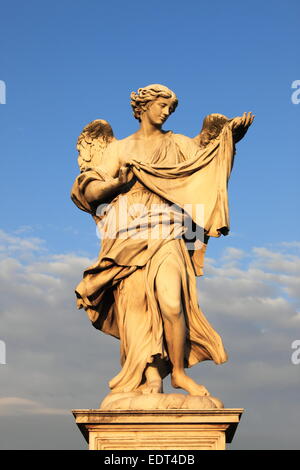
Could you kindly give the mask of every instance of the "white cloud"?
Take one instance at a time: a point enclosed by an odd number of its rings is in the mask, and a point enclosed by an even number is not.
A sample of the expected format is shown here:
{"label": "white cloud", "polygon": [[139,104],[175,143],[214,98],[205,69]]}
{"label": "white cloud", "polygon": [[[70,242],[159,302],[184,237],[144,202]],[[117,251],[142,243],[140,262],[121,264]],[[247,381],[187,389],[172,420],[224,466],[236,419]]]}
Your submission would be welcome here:
{"label": "white cloud", "polygon": [[[241,250],[227,249],[219,264],[208,260],[205,270],[206,276],[198,281],[199,302],[207,316],[222,337],[229,354],[229,362],[225,367],[230,377],[223,377],[222,389],[227,390],[227,395],[232,396],[237,382],[241,394],[246,395],[251,391],[259,395],[259,391],[273,395],[284,389],[293,399],[296,407],[300,382],[299,371],[296,366],[291,365],[292,341],[300,336],[299,293],[299,281],[298,268],[300,257],[286,252],[287,244],[280,250],[277,246],[275,252],[263,247],[255,247],[245,257]],[[210,376],[215,373],[210,369]],[[213,378],[212,383],[218,388]],[[233,264],[238,259],[239,264]]]}
{"label": "white cloud", "polygon": [[239,260],[247,256],[246,252],[240,249],[238,249],[234,247],[229,247],[225,249],[224,252],[222,259],[226,260],[230,260],[231,262],[235,260]]}
{"label": "white cloud", "polygon": [[69,410],[50,408],[46,407],[42,404],[36,401],[31,400],[18,397],[5,397],[0,399],[0,416],[11,416],[34,415],[69,415]]}
{"label": "white cloud", "polygon": [[[0,339],[6,342],[6,365],[0,365],[1,390],[0,415],[11,416],[14,412],[21,416],[53,414],[62,415],[72,408],[92,408],[97,406],[108,391],[107,383],[119,370],[119,345],[118,341],[93,329],[83,310],[77,311],[75,304],[74,288],[81,278],[83,270],[95,261],[84,256],[79,256],[75,253],[53,255],[47,252],[45,241],[32,237],[24,238],[24,231],[19,237],[0,231],[0,292],[1,300],[0,323]],[[290,412],[282,410],[276,418],[280,420],[285,439],[289,439],[289,425],[294,419],[292,410],[298,406],[299,377],[300,367],[291,365],[292,341],[300,338],[299,289],[299,275],[300,258],[297,254],[297,244],[283,244],[274,251],[269,247],[255,247],[247,253],[235,248],[228,248],[220,259],[206,258],[205,276],[198,280],[200,305],[208,318],[222,337],[229,354],[229,362],[219,367],[210,362],[197,365],[190,370],[191,374],[205,385],[228,406],[244,406],[256,413],[264,414],[266,426],[275,421],[273,410],[276,400],[280,401],[283,391],[289,398]],[[263,406],[266,395],[272,398],[272,406]],[[257,434],[257,429],[250,424],[250,431]],[[269,443],[275,434],[269,429]]]}
{"label": "white cloud", "polygon": [[34,230],[32,226],[26,225],[22,225],[24,226],[20,226],[18,229],[14,230],[14,233],[17,235],[19,235],[23,233],[29,233],[33,231]]}
{"label": "white cloud", "polygon": [[19,256],[21,252],[28,254],[32,252],[40,252],[45,250],[45,242],[39,238],[35,237],[22,238],[20,237],[11,235],[0,229],[0,254],[2,251],[2,256],[8,253],[15,253],[17,252]]}
{"label": "white cloud", "polygon": [[284,252],[276,251],[272,251],[269,249],[262,247],[256,247],[252,249],[255,256],[254,265],[263,269],[268,269],[280,273],[296,274],[300,274],[300,257],[297,255]]}

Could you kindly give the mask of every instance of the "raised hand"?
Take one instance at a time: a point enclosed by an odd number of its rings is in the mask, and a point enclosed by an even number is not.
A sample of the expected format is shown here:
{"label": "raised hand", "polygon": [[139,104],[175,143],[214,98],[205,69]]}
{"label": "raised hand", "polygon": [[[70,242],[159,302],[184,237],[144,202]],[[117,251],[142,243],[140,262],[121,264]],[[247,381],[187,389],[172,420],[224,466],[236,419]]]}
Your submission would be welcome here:
{"label": "raised hand", "polygon": [[120,167],[119,172],[118,179],[120,184],[126,184],[131,181],[134,175],[133,174],[129,165],[128,166],[127,164]]}
{"label": "raised hand", "polygon": [[231,122],[231,126],[233,133],[234,141],[237,142],[242,139],[245,135],[248,129],[253,122],[255,116],[250,112],[244,112],[242,116],[238,116],[232,119]]}
{"label": "raised hand", "polygon": [[251,125],[253,121],[255,116],[251,113],[253,112],[244,112],[242,116],[238,116],[232,119],[231,122],[233,128],[240,127],[240,126],[247,127],[247,128]]}

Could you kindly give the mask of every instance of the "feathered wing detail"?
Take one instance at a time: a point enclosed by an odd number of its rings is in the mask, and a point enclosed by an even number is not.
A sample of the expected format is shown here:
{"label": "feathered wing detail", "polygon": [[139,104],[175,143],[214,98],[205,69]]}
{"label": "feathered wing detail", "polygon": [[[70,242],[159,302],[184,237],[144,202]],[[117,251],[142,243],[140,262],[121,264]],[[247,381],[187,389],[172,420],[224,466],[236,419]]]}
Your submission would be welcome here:
{"label": "feathered wing detail", "polygon": [[198,135],[193,138],[195,142],[200,148],[204,149],[211,143],[216,139],[217,139],[221,132],[225,124],[231,120],[224,115],[216,113],[208,115],[204,118],[202,128]]}
{"label": "feathered wing detail", "polygon": [[97,119],[86,125],[77,140],[77,149],[79,153],[78,158],[78,163],[81,172],[85,171],[89,168],[94,168],[100,165],[103,152],[110,143],[117,140],[114,136],[112,128],[107,121],[101,119]]}
{"label": "feathered wing detail", "polygon": [[216,113],[208,115],[204,118],[202,128],[199,134],[192,139],[198,144],[200,148],[205,149],[208,145],[216,140],[219,136],[226,123],[229,123],[232,133],[234,143],[236,143],[244,137],[253,121],[254,117],[251,112],[243,113],[243,116],[238,116],[234,118],[230,119],[224,115]]}

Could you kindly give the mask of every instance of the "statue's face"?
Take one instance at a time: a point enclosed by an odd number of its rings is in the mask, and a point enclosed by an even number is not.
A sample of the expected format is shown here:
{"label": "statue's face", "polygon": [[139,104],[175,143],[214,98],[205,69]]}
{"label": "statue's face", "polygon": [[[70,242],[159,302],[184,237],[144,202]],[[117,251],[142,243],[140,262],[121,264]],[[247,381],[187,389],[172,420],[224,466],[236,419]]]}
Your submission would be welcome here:
{"label": "statue's face", "polygon": [[164,98],[160,97],[155,100],[149,104],[148,108],[144,112],[141,117],[141,120],[146,119],[152,124],[157,126],[157,125],[161,126],[167,119],[171,113],[173,104],[173,100],[170,98]]}

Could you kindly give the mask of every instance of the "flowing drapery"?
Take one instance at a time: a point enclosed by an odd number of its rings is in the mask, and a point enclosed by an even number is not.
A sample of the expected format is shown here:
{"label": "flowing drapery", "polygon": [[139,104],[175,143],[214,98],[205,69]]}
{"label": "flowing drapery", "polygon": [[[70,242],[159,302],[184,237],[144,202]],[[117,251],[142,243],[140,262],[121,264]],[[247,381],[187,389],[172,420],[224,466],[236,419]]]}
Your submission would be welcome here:
{"label": "flowing drapery", "polygon": [[[168,356],[165,344],[162,320],[155,288],[155,279],[161,264],[168,261],[168,257],[175,258],[182,282],[182,305],[187,327],[185,354],[185,366],[189,367],[198,362],[211,359],[218,363],[226,362],[227,356],[220,337],[207,320],[198,305],[195,273],[200,275],[203,262],[203,250],[188,250],[182,236],[184,232],[179,216],[180,210],[170,219],[167,207],[176,205],[198,225],[203,228],[206,236],[218,236],[229,233],[229,219],[227,185],[233,163],[234,147],[230,127],[225,125],[221,135],[204,150],[200,150],[192,140],[170,132],[148,162],[143,162],[140,155],[134,155],[130,140],[126,139],[108,146],[106,158],[128,155],[128,159],[135,177],[133,183],[111,201],[101,214],[94,205],[87,202],[84,197],[84,189],[90,181],[106,182],[112,178],[100,168],[88,170],[77,177],[72,190],[72,199],[79,208],[91,213],[100,224],[104,234],[111,234],[103,237],[101,249],[97,262],[86,270],[82,280],[76,288],[78,307],[84,308],[95,327],[120,339],[122,371],[110,382],[111,389],[116,392],[136,390],[140,384],[146,364],[159,357],[168,372]],[[149,224],[155,233],[164,227],[164,221],[168,218],[168,232],[159,237],[149,237]],[[199,205],[205,210],[199,212]],[[134,307],[138,302],[139,310]],[[137,293],[139,298],[135,301]]]}

